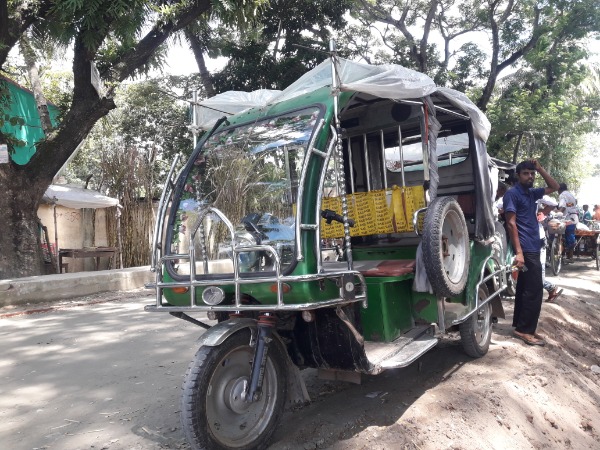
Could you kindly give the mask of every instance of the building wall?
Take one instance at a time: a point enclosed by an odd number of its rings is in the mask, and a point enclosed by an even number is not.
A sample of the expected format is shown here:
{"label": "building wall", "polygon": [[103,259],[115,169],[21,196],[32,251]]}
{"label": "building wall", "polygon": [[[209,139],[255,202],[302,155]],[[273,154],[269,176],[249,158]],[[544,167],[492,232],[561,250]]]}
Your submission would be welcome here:
{"label": "building wall", "polygon": [[[106,225],[106,213],[112,213],[113,209],[96,209],[94,229],[91,222],[92,210],[72,209],[56,205],[56,225],[59,249],[78,249],[95,246],[99,247],[108,245]],[[49,240],[53,245],[55,241],[55,233],[53,205],[47,204],[41,204],[38,210],[38,215],[43,225],[47,227]],[[94,260],[90,258],[64,258],[62,263],[68,263],[68,272],[91,271],[95,270]],[[109,258],[101,258],[98,270],[104,270],[111,268],[116,268],[115,262],[109,267]]]}

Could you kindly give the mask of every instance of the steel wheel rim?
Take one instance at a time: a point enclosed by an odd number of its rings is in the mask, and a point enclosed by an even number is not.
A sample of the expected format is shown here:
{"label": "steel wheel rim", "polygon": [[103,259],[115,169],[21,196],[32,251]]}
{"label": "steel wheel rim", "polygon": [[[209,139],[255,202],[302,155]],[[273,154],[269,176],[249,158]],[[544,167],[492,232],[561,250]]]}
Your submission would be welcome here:
{"label": "steel wheel rim", "polygon": [[[478,309],[476,313],[475,312],[476,320],[474,330],[475,339],[477,343],[480,347],[484,345],[490,330],[491,324],[490,318],[491,314],[490,307],[490,303],[487,304]],[[479,295],[484,294],[480,289]]]}
{"label": "steel wheel rim", "polygon": [[458,213],[454,211],[448,211],[443,221],[442,230],[442,237],[441,250],[443,266],[449,280],[453,283],[458,283],[462,277],[465,267],[465,262],[466,256],[465,252],[467,236],[463,229],[461,219]]}
{"label": "steel wheel rim", "polygon": [[251,403],[246,403],[241,396],[244,385],[249,382],[251,367],[254,351],[251,347],[237,347],[222,358],[212,375],[206,392],[206,418],[208,427],[213,437],[220,445],[234,448],[248,446],[266,429],[274,413],[277,394],[277,383],[276,370],[271,359],[267,358],[261,400]]}

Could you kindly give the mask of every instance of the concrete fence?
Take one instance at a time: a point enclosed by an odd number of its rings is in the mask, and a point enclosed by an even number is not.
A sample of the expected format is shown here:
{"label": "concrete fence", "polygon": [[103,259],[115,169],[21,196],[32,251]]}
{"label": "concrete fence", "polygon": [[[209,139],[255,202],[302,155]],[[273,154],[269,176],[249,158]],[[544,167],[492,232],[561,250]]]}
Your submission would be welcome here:
{"label": "concrete fence", "polygon": [[[28,303],[40,303],[66,299],[110,291],[129,290],[143,287],[145,283],[154,282],[155,276],[150,270],[150,266],[144,266],[124,269],[56,274],[21,278],[9,280],[0,280],[0,307],[11,305],[20,305]],[[153,293],[149,290],[149,294]]]}

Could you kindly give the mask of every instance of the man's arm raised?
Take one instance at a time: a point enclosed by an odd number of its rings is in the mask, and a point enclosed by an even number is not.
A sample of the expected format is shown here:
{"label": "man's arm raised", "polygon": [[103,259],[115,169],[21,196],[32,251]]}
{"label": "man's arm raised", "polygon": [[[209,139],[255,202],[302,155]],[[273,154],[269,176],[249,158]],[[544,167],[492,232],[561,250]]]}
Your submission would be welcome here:
{"label": "man's arm raised", "polygon": [[534,159],[530,161],[535,165],[536,170],[542,177],[548,186],[545,189],[545,194],[549,194],[558,191],[559,187],[560,187],[558,182],[545,170],[537,160]]}

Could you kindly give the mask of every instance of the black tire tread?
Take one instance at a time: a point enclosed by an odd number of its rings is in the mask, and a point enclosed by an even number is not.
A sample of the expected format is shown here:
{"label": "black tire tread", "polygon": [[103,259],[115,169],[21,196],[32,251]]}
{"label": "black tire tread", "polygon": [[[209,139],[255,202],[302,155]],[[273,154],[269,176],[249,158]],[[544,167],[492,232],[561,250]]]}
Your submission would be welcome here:
{"label": "black tire tread", "polygon": [[[562,266],[562,258],[560,246],[562,236],[556,235],[554,239],[551,247],[550,256],[550,265],[553,273],[556,277],[559,274]],[[559,254],[557,259],[557,253]]]}
{"label": "black tire tread", "polygon": [[[487,354],[491,341],[492,330],[491,319],[491,304],[489,303],[485,306],[490,309],[490,324],[488,336],[486,336],[485,342],[482,347],[476,340],[474,334],[475,323],[476,323],[477,312],[476,312],[464,322],[459,325],[459,329],[461,337],[461,342],[463,349],[468,356],[475,358],[479,358]],[[480,299],[482,295],[488,296],[489,292],[486,286],[482,284],[482,292],[480,292]]]}

